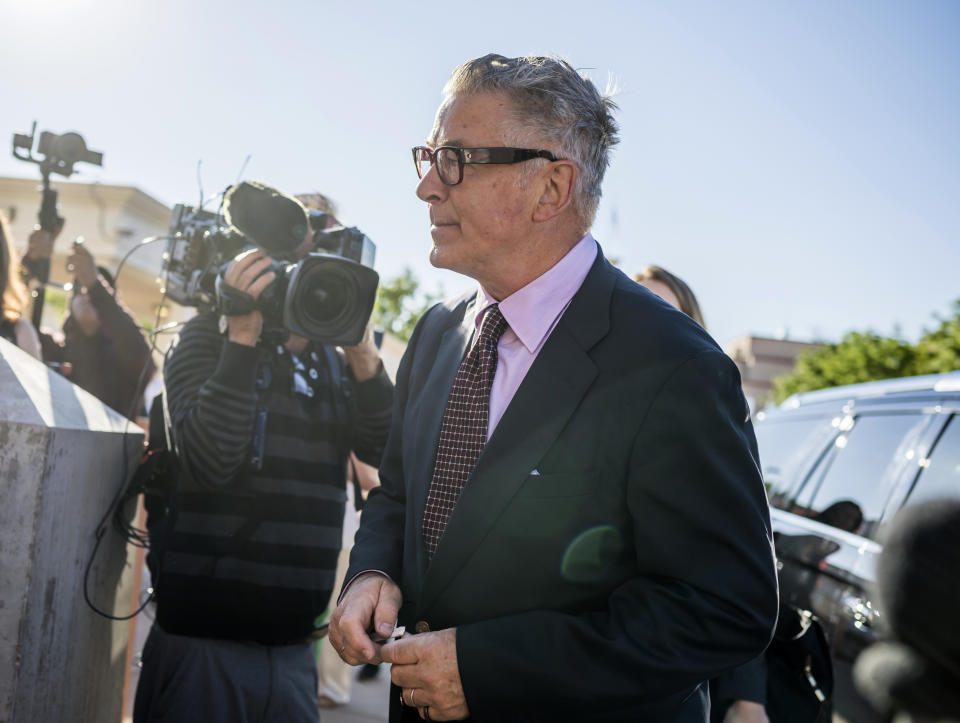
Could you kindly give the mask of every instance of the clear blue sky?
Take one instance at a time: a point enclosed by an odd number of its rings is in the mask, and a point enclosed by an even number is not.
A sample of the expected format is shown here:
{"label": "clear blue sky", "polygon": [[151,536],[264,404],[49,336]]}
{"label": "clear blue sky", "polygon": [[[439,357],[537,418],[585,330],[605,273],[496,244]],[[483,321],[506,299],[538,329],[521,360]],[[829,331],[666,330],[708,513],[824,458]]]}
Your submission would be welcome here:
{"label": "clear blue sky", "polygon": [[[79,131],[105,156],[104,169],[84,168],[73,180],[134,184],[168,204],[197,199],[196,164],[201,158],[207,195],[233,182],[247,154],[252,156],[245,175],[294,192],[321,190],[339,201],[343,221],[363,228],[378,245],[378,271],[389,278],[409,264],[426,288],[458,292],[470,286],[461,276],[430,268],[427,208],[413,195],[416,178],[408,150],[427,135],[448,72],[461,61],[493,51],[507,55],[558,53],[605,85],[609,75],[619,83],[621,133],[593,234],[626,272],[656,262],[686,279],[699,297],[710,329],[722,344],[743,333],[774,334],[786,328],[791,339],[837,338],[852,328],[891,332],[896,324],[912,339],[960,293],[960,2],[832,2],[502,2],[411,5],[393,2],[138,2],[106,0],[1,0],[0,52],[3,144],[37,118],[42,129]],[[36,171],[3,153],[0,174],[30,176]]]}

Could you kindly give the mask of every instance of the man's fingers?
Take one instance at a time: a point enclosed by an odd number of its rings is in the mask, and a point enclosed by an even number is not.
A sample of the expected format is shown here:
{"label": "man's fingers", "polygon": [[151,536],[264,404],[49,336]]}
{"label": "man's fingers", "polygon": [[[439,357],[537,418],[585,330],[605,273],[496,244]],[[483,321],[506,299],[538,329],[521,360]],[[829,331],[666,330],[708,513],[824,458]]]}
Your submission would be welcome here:
{"label": "man's fingers", "polygon": [[402,601],[402,594],[397,586],[391,581],[384,579],[379,591],[379,598],[374,613],[374,623],[376,632],[383,638],[389,637],[395,627]]}
{"label": "man's fingers", "polygon": [[243,269],[238,276],[235,283],[230,284],[240,290],[249,292],[255,282],[260,280],[262,274],[269,268],[272,263],[271,257],[262,257]]}
{"label": "man's fingers", "polygon": [[239,288],[239,278],[249,267],[265,257],[265,252],[260,249],[251,249],[240,254],[229,264],[224,274],[225,281],[236,288]]}
{"label": "man's fingers", "polygon": [[[421,643],[418,635],[409,635],[399,640],[389,642],[384,645],[381,650],[381,657],[383,661],[395,664],[399,666],[415,664],[420,660],[419,650]],[[400,682],[393,680],[400,687]],[[414,680],[408,681],[412,683],[418,682]]]}
{"label": "man's fingers", "polygon": [[260,295],[269,284],[273,282],[276,277],[275,272],[268,272],[255,280],[246,290],[247,293],[255,299],[258,299]]}
{"label": "man's fingers", "polygon": [[370,638],[367,632],[372,616],[372,601],[368,596],[356,595],[345,599],[341,605],[342,611],[339,616],[337,628],[342,639],[342,645],[346,645],[346,652],[364,662],[371,662],[375,659],[379,662],[377,647]]}
{"label": "man's fingers", "polygon": [[[415,664],[407,664],[393,663],[390,670],[391,682],[398,687],[403,689],[416,688],[422,688],[427,684],[422,675],[423,671]],[[381,658],[384,663],[390,663],[385,654],[390,645],[384,645],[381,651]],[[404,701],[409,701],[406,697]]]}

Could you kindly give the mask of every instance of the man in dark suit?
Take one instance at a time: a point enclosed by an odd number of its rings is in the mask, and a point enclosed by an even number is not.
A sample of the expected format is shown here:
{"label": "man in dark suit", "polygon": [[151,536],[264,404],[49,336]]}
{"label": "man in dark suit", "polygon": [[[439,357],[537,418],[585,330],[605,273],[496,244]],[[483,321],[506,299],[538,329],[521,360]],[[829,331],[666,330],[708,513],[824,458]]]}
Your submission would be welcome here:
{"label": "man in dark suit", "polygon": [[[736,368],[700,326],[612,268],[589,233],[611,147],[617,142],[612,102],[561,59],[487,56],[459,66],[450,78],[427,145],[413,149],[420,180],[416,194],[430,206],[433,264],[468,275],[480,283],[477,292],[430,309],[419,322],[398,373],[393,422],[380,472],[382,483],[366,504],[340,603],[331,620],[330,641],[350,664],[392,662],[391,720],[706,721],[706,680],[759,654],[768,643],[776,618],[777,590],[767,505],[758,467],[755,440]],[[404,638],[380,644],[398,621],[407,628]]]}

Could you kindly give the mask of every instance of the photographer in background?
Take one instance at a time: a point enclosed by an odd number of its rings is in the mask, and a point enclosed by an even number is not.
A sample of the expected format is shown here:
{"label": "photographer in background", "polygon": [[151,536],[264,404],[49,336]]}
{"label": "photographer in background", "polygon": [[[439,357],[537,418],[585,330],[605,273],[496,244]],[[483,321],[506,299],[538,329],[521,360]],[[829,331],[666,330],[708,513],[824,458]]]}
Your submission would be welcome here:
{"label": "photographer in background", "polygon": [[[258,310],[224,317],[217,311],[202,311],[184,327],[165,367],[166,400],[179,471],[173,505],[150,511],[151,567],[156,591],[156,620],[144,649],[133,719],[140,722],[163,716],[176,721],[318,721],[316,668],[311,643],[315,620],[330,600],[341,542],[347,459],[352,449],[361,461],[378,466],[390,422],[393,388],[383,368],[369,325],[361,343],[345,349],[345,360],[337,349],[265,326],[263,313]],[[260,248],[243,251],[225,269],[220,283],[257,300],[275,279],[271,258]],[[302,260],[313,248],[313,236],[302,204],[286,196],[278,211],[278,245],[294,250],[291,256]]]}
{"label": "photographer in background", "polygon": [[[69,302],[69,313],[63,322],[63,341],[41,331],[40,338],[45,363],[55,364],[66,377],[98,398],[110,407],[133,420],[143,415],[142,393],[155,372],[150,349],[132,313],[118,300],[112,279],[106,269],[96,266],[94,257],[82,242],[74,241],[67,266],[75,275],[74,290]],[[54,239],[48,232],[37,229],[29,237],[27,251],[22,260],[22,267],[28,276],[37,259],[52,257]]]}

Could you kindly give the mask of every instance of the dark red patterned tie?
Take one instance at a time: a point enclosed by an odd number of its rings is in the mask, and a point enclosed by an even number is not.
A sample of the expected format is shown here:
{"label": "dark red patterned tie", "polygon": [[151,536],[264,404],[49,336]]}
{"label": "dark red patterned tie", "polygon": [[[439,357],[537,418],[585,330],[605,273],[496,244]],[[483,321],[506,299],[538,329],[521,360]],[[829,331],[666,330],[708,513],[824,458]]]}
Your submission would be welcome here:
{"label": "dark red patterned tie", "polygon": [[509,326],[495,303],[486,309],[478,340],[459,366],[447,402],[442,422],[434,471],[424,511],[422,530],[429,557],[432,558],[450,515],[486,443],[489,411],[489,398],[498,360],[497,347],[500,337]]}

